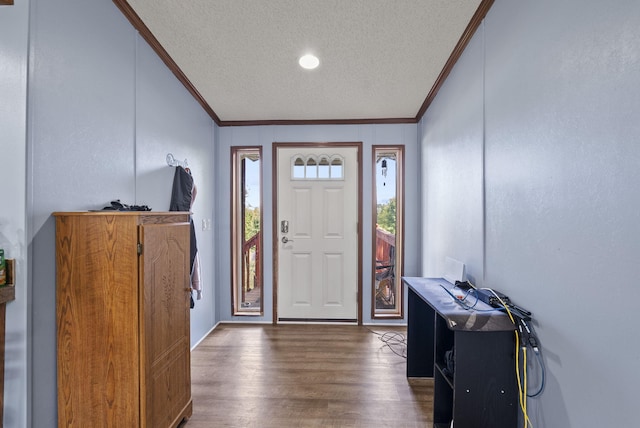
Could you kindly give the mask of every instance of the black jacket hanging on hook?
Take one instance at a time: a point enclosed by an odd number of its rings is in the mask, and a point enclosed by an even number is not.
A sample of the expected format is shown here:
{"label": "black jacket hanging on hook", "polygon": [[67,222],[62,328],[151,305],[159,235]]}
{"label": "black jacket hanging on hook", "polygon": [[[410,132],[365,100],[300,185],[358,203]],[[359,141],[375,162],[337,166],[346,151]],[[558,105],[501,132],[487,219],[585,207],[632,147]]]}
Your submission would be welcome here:
{"label": "black jacket hanging on hook", "polygon": [[[194,185],[194,181],[192,175],[179,165],[175,170],[170,207],[170,211],[184,211],[189,212],[195,196]],[[199,272],[194,272],[194,264],[198,271],[197,254],[197,245],[195,231],[195,226],[192,218],[190,216],[190,259],[191,287],[198,291],[199,299],[201,295]],[[193,297],[191,297],[191,307],[194,307]]]}
{"label": "black jacket hanging on hook", "polygon": [[190,211],[192,196],[192,192],[194,181],[190,173],[186,171],[183,167],[179,166],[175,168],[175,170],[172,193],[169,211]]}

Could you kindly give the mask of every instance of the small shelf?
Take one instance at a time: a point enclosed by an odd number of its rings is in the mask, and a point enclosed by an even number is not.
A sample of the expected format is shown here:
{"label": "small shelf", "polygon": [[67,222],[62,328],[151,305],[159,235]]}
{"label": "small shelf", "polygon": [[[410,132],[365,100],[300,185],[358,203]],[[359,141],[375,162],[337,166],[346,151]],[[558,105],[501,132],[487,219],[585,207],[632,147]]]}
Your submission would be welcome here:
{"label": "small shelf", "polygon": [[5,259],[6,267],[6,285],[0,286],[0,422],[3,418],[4,388],[5,351],[5,342],[6,304],[7,302],[15,300],[15,259]]}
{"label": "small shelf", "polygon": [[[415,373],[428,373],[426,365],[431,364],[434,381],[433,428],[450,428],[452,419],[456,428],[512,428],[517,425],[518,417],[517,409],[518,397],[514,353],[514,325],[504,313],[493,311],[483,302],[478,302],[477,311],[468,311],[457,304],[443,288],[444,279],[435,278],[402,278],[408,289],[408,332],[407,349],[407,372],[409,376]],[[451,375],[447,369],[447,354],[455,351],[455,374]]]}
{"label": "small shelf", "polygon": [[454,387],[454,382],[452,377],[445,373],[444,369],[441,365],[436,363],[435,367],[440,374],[446,381],[453,390]]}

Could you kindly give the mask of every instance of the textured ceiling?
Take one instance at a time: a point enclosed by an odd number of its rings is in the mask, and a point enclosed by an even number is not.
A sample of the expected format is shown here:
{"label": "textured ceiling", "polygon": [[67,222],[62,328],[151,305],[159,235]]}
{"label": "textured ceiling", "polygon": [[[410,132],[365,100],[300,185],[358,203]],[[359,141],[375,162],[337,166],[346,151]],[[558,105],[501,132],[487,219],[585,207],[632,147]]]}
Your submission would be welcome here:
{"label": "textured ceiling", "polygon": [[[173,0],[130,0],[126,2],[149,30],[220,122],[251,121],[342,121],[346,120],[415,119],[480,5],[482,0],[196,0],[177,2]],[[312,53],[320,57],[320,67],[311,71],[300,68],[296,61],[304,53]]]}

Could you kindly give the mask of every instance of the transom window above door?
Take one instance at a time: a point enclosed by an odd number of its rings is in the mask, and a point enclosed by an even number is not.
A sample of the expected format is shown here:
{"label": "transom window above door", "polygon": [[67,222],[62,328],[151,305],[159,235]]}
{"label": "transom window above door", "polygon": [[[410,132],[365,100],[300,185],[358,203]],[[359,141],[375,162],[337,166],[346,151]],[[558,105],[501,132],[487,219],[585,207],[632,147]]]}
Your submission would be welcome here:
{"label": "transom window above door", "polygon": [[320,155],[294,155],[291,159],[291,178],[294,180],[344,180],[344,158],[339,155],[328,155],[322,154]]}

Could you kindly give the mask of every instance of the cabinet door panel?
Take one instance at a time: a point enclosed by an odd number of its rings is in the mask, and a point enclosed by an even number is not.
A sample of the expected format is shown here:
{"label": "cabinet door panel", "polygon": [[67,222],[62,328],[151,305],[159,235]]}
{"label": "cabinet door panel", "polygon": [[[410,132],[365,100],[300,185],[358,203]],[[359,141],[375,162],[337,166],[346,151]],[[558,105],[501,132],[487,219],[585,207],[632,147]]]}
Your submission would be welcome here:
{"label": "cabinet door panel", "polygon": [[142,333],[144,354],[141,359],[145,380],[141,383],[145,388],[145,406],[142,417],[148,427],[170,426],[190,401],[189,297],[190,277],[189,223],[176,223],[172,224],[147,224],[140,226],[140,239],[143,245],[143,249],[141,258],[140,281],[144,297],[141,309]]}
{"label": "cabinet door panel", "polygon": [[57,310],[58,426],[83,426],[128,427],[137,426],[139,419],[138,409],[139,373],[137,361],[138,347],[138,269],[136,259],[137,227],[135,218],[114,215],[94,216],[57,216],[56,222],[57,298]]}

